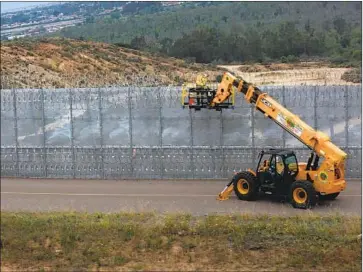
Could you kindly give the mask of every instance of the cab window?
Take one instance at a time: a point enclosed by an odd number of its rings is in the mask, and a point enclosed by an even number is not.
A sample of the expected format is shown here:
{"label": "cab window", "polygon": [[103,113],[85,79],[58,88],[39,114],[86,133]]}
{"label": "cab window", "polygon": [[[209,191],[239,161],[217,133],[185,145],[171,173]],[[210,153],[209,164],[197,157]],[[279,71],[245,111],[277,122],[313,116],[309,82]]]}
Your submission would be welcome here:
{"label": "cab window", "polygon": [[298,170],[298,165],[296,159],[296,157],[292,155],[285,157],[285,164],[286,164],[288,169],[290,170],[288,171],[297,172]]}
{"label": "cab window", "polygon": [[271,170],[275,170],[276,166],[276,160],[274,154],[271,158],[270,163],[270,168]]}
{"label": "cab window", "polygon": [[284,164],[282,158],[280,156],[276,156],[276,170],[278,174],[282,175],[282,174],[284,170]]}

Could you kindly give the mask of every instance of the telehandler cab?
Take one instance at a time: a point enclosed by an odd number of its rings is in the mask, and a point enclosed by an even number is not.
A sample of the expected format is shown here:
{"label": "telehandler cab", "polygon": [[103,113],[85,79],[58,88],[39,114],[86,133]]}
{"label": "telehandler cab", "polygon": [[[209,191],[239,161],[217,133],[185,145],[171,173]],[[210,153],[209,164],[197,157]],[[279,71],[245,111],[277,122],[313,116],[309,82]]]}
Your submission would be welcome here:
{"label": "telehandler cab", "polygon": [[[255,108],[305,145],[312,151],[307,163],[298,163],[294,151],[273,149],[261,152],[258,159],[258,164],[255,171],[250,169],[237,173],[218,196],[218,200],[227,200],[233,190],[239,199],[248,201],[256,199],[259,193],[283,196],[289,199],[293,207],[305,209],[315,206],[318,199],[333,200],[346,188],[346,182],[344,177],[347,154],[331,142],[330,138],[322,132],[315,130],[280,104],[270,96],[251,84],[227,72],[223,76],[217,90],[210,89],[206,84],[206,79],[200,76],[197,79],[196,87],[182,90],[182,105],[184,109],[187,105],[190,109],[200,110],[203,108],[219,110],[226,108],[233,108],[235,103],[235,89],[244,94],[245,100],[249,103],[255,104]],[[319,164],[320,157],[324,160]]]}
{"label": "telehandler cab", "polygon": [[[298,174],[299,173],[298,164],[294,151],[279,149],[270,149],[266,151],[261,151],[258,157],[258,164],[255,171],[250,169],[236,174],[231,181],[226,187],[226,191],[223,191],[219,196],[219,200],[227,200],[230,192],[228,192],[228,188],[232,189],[233,188],[236,195],[240,200],[255,200],[260,193],[278,196],[284,198],[291,196],[289,200],[295,208],[304,208],[314,206],[318,199],[312,183],[308,181],[303,181],[295,182]],[[339,194],[340,193],[334,194],[334,198]],[[311,165],[312,160],[310,160]]]}

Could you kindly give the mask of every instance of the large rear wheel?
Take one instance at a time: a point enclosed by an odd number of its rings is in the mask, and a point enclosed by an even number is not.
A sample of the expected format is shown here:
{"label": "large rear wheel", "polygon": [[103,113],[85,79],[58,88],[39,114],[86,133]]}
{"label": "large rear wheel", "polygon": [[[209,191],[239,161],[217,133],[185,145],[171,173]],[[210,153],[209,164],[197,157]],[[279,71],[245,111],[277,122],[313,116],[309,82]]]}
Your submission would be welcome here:
{"label": "large rear wheel", "polygon": [[317,193],[314,188],[312,183],[309,181],[294,181],[291,187],[290,194],[291,203],[294,208],[307,209],[309,209],[315,206],[317,202]]}
{"label": "large rear wheel", "polygon": [[241,200],[245,200],[249,201],[254,200],[257,198],[259,188],[257,180],[255,176],[249,172],[245,171],[243,172],[237,173],[233,178],[234,190],[237,197]]}

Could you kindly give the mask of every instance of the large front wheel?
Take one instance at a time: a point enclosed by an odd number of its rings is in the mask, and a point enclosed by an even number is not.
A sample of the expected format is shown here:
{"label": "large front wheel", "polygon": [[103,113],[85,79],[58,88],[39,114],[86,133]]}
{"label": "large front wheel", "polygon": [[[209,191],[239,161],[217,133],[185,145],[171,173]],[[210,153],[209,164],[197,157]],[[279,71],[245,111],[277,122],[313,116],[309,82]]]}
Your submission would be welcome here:
{"label": "large front wheel", "polygon": [[317,193],[314,188],[312,183],[309,181],[294,181],[291,187],[290,195],[291,203],[294,208],[307,209],[309,209],[315,206],[318,198]]}
{"label": "large front wheel", "polygon": [[236,174],[233,178],[234,190],[237,197],[241,200],[245,200],[249,201],[254,200],[257,198],[259,186],[258,185],[257,180],[255,176],[249,172],[241,172]]}

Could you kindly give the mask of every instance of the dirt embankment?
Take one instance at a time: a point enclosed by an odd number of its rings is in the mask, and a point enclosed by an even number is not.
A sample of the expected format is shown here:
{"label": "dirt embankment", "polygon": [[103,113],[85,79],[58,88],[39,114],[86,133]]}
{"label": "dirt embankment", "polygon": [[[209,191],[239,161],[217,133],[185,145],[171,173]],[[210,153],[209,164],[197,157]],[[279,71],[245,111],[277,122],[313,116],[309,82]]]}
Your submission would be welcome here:
{"label": "dirt embankment", "polygon": [[346,80],[347,78],[343,76],[346,72],[355,71],[351,68],[331,68],[328,64],[312,62],[302,62],[304,63],[287,64],[281,63],[266,65],[257,64],[247,65],[223,65],[219,66],[241,77],[248,82],[258,85],[344,85],[359,84],[359,82],[350,82]]}
{"label": "dirt embankment", "polygon": [[[348,81],[356,82],[356,80],[350,80],[352,71],[350,68],[331,68],[326,64],[319,63],[277,64],[263,65],[259,64],[245,65],[223,65],[217,66],[188,63],[183,60],[161,56],[108,44],[59,38],[50,38],[36,41],[22,40],[1,43],[1,88],[53,88],[76,87],[94,87],[114,85],[179,85],[185,82],[194,83],[198,73],[206,74],[210,82],[215,82],[217,77],[223,75],[224,71],[229,71],[256,85],[327,85],[356,84]],[[343,76],[348,71],[350,76]]]}
{"label": "dirt embankment", "polygon": [[18,87],[23,88],[36,88],[89,87],[104,86],[118,84],[148,85],[159,84],[179,84],[186,81],[194,82],[197,74],[202,72],[207,74],[213,81],[222,71],[214,66],[187,63],[183,60],[159,56],[139,51],[108,44],[82,41],[56,38],[33,41],[21,40],[3,43],[1,47],[1,62],[2,88]]}

